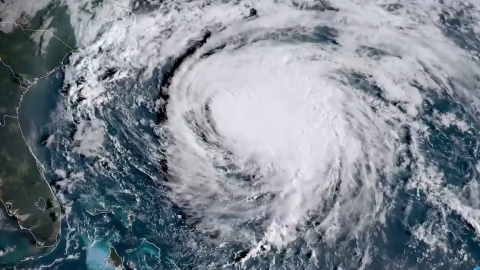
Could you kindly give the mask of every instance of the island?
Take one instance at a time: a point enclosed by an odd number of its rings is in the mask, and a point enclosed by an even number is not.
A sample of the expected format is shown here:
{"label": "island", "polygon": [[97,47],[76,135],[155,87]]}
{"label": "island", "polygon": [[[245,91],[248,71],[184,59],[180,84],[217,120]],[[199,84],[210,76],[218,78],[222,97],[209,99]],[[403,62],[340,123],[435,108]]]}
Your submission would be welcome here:
{"label": "island", "polygon": [[116,269],[125,269],[123,265],[123,260],[118,254],[115,248],[111,245],[109,245],[109,254],[107,258],[105,260],[106,263],[112,266]]}

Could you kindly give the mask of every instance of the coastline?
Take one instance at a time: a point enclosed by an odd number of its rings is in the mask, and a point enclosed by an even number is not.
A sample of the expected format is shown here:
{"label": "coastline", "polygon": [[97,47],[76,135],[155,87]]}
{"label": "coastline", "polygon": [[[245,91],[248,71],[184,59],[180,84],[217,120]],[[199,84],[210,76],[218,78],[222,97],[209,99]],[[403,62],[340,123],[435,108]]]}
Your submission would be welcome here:
{"label": "coastline", "polygon": [[[45,169],[31,147],[21,124],[20,110],[24,97],[31,90],[38,86],[38,82],[49,81],[49,77],[63,66],[63,62],[73,49],[66,46],[64,41],[52,39],[47,47],[48,51],[45,55],[39,54],[39,47],[32,39],[32,30],[26,30],[19,24],[15,22],[16,27],[12,33],[0,33],[1,38],[0,65],[0,91],[2,97],[0,101],[0,118],[4,120],[0,125],[0,160],[4,165],[0,172],[0,200],[9,215],[16,220],[20,229],[28,232],[30,236],[25,235],[35,246],[30,249],[29,255],[37,255],[51,252],[58,242],[58,237],[61,231],[61,206],[44,174]],[[46,18],[40,16],[43,12],[39,12],[36,17],[32,19],[32,25],[45,22]],[[32,256],[26,256],[22,261],[32,259]],[[0,257],[0,265],[4,259]],[[0,240],[0,249],[2,244]]]}

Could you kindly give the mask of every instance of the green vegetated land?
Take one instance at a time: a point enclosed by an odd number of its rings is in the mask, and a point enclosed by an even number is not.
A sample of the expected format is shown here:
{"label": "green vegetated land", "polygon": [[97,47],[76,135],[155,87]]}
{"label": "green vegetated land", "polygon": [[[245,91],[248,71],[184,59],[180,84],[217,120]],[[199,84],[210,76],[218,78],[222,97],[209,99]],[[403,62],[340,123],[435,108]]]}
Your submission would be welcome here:
{"label": "green vegetated land", "polygon": [[27,30],[26,29],[38,29],[48,18],[55,17],[50,23],[49,29],[55,28],[55,35],[59,37],[69,29],[61,29],[62,25],[59,21],[63,17],[53,13],[66,11],[57,9],[40,11],[28,25],[17,25],[12,33],[0,33],[0,165],[0,200],[7,210],[8,214],[16,218],[19,225],[34,237],[37,245],[45,247],[55,245],[60,228],[61,218],[61,208],[42,172],[42,168],[29,147],[22,132],[18,119],[18,107],[25,105],[20,103],[23,95],[28,91],[35,91],[35,80],[48,80],[52,70],[61,66],[61,61],[72,50],[54,37],[50,39],[45,51],[41,52],[42,42],[38,43],[34,41],[34,33],[40,36],[40,40],[48,40],[40,35],[51,35],[51,32],[42,32]]}

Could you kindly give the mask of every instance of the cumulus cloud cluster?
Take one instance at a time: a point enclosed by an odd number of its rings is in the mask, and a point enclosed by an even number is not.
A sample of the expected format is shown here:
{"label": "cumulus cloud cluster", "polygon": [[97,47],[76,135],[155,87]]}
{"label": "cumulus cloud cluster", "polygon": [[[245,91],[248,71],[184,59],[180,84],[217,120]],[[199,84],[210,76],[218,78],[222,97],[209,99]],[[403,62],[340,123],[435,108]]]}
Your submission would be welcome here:
{"label": "cumulus cloud cluster", "polygon": [[74,151],[80,154],[90,157],[98,156],[101,153],[104,140],[105,140],[105,130],[106,126],[103,120],[95,119],[88,121],[82,120],[77,126],[73,139],[75,144]]}

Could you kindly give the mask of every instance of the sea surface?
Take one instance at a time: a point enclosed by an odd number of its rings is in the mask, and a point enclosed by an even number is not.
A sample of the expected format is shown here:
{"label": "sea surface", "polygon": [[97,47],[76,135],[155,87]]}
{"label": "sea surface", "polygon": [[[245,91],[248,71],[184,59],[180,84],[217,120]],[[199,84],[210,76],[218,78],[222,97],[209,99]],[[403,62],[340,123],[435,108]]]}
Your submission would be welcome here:
{"label": "sea surface", "polygon": [[[454,3],[447,1],[342,1],[338,2],[310,1],[130,1],[72,1],[48,6],[33,16],[28,28],[39,28],[48,17],[59,40],[52,39],[42,57],[33,49],[18,52],[40,71],[29,76],[39,77],[59,67],[33,85],[23,97],[18,120],[27,144],[44,169],[45,176],[62,207],[61,231],[55,248],[41,250],[33,244],[30,234],[19,230],[14,218],[0,212],[0,252],[0,269],[364,269],[472,269],[480,264],[480,132],[479,65],[480,41],[477,37],[480,5],[474,1]],[[12,38],[11,46],[39,47],[26,34],[20,41],[12,36],[23,34],[19,31],[2,34],[1,38]],[[322,175],[302,182],[313,171]]]}

